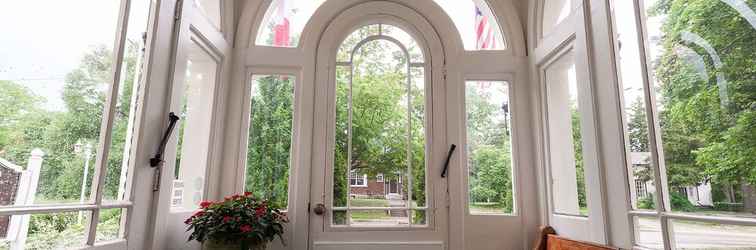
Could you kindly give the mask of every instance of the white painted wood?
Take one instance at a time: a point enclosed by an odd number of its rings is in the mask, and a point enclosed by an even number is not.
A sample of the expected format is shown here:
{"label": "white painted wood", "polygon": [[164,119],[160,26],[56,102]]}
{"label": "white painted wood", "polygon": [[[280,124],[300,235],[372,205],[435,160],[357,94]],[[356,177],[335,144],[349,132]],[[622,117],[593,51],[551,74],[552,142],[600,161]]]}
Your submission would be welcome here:
{"label": "white painted wood", "polygon": [[419,242],[415,241],[411,242],[331,242],[317,241],[313,243],[313,249],[318,250],[350,250],[354,249],[373,250],[444,250],[444,242]]}
{"label": "white painted wood", "polygon": [[[231,46],[226,40],[224,35],[200,13],[193,0],[178,1],[179,6],[169,6],[168,9],[177,11],[160,13],[170,15],[168,22],[173,23],[174,14],[181,14],[172,29],[173,40],[170,44],[174,51],[170,56],[172,66],[165,71],[170,87],[165,89],[164,100],[160,107],[164,110],[158,119],[165,121],[169,111],[179,113],[181,109],[188,58],[192,43],[197,45],[216,62],[214,85],[208,87],[209,96],[202,99],[202,105],[206,110],[204,118],[206,123],[200,130],[205,132],[195,134],[189,133],[184,135],[199,141],[192,146],[206,145],[202,152],[183,152],[185,157],[200,157],[191,160],[203,164],[199,169],[205,173],[194,173],[198,176],[204,176],[202,182],[202,200],[217,200],[221,191],[221,164],[222,154],[217,153],[222,144],[222,136],[218,136],[223,130],[221,120],[225,113],[225,103],[220,97],[226,95],[228,78],[230,72],[231,58],[230,52]],[[176,149],[180,124],[186,121],[180,120],[166,148],[165,158],[160,179],[160,189],[154,199],[153,208],[154,216],[151,249],[199,249],[197,242],[187,242],[188,234],[183,221],[195,211],[184,209],[171,209],[172,187],[177,153]],[[197,126],[197,122],[188,121]],[[160,129],[161,134],[164,129],[164,125]]]}

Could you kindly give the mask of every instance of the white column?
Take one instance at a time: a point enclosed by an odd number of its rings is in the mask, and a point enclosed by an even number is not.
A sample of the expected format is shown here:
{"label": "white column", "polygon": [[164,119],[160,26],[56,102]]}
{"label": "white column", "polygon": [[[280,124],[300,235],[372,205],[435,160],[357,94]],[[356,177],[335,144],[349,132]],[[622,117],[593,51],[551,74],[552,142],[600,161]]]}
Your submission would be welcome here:
{"label": "white column", "polygon": [[[44,152],[38,148],[31,151],[31,155],[28,161],[27,168],[21,175],[19,182],[19,186],[14,205],[32,205],[35,199],[40,173],[43,161]],[[11,241],[10,250],[24,250],[30,221],[30,215],[13,215],[11,218],[8,234],[8,239]]]}

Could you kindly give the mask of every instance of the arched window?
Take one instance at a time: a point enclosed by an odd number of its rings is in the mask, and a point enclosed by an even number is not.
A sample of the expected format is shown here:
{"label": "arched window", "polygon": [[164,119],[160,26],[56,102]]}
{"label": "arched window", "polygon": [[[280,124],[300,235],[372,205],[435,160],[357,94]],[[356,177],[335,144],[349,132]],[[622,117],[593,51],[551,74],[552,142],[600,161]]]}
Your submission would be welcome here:
{"label": "arched window", "polygon": [[434,0],[450,17],[456,26],[464,45],[465,50],[502,50],[506,48],[506,44],[505,40],[495,16],[488,4],[483,0]]}
{"label": "arched window", "polygon": [[[506,48],[506,42],[494,14],[486,2],[482,0],[434,0],[451,18],[460,34],[465,50],[502,50]],[[267,10],[257,33],[256,45],[280,47],[297,47],[302,32],[305,26],[318,7],[327,0],[273,0]]]}
{"label": "arched window", "polygon": [[280,47],[297,47],[302,32],[305,26],[317,8],[327,0],[273,0],[269,6],[257,32],[256,45]]}
{"label": "arched window", "polygon": [[[336,55],[335,88],[335,140],[333,164],[333,224],[359,227],[373,225],[402,227],[425,224],[426,209],[426,133],[425,64],[422,49],[408,33],[396,26],[384,24],[374,24],[361,27],[345,38]],[[359,218],[373,216],[382,218],[365,225]],[[390,172],[384,176],[384,183],[377,184],[376,175]],[[384,217],[390,210],[393,217]],[[368,180],[356,180],[360,175]],[[373,197],[388,197],[374,201]],[[369,211],[365,211],[364,207],[375,207]],[[354,186],[363,182],[364,186]]]}

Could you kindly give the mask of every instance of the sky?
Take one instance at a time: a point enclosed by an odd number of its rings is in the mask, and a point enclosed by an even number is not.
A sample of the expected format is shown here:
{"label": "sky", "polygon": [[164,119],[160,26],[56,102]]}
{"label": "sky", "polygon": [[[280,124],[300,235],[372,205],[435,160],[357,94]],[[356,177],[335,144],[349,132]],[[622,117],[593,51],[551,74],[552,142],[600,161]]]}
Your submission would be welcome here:
{"label": "sky", "polygon": [[[112,50],[114,45],[120,0],[10,0],[0,2],[0,64],[0,80],[10,80],[25,85],[37,94],[46,98],[48,102],[43,106],[50,110],[60,110],[63,106],[61,94],[66,74],[77,67],[84,54],[94,47],[103,45]],[[149,0],[132,0],[132,17],[130,21],[129,39],[139,39],[146,26]]]}

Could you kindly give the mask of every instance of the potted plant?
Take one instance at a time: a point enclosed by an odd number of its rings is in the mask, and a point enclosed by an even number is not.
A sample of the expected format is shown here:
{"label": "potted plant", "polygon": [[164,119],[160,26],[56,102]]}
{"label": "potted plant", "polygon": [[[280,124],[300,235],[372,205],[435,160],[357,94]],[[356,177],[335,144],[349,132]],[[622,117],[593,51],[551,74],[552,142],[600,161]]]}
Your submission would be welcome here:
{"label": "potted plant", "polygon": [[255,198],[249,191],[242,195],[235,195],[218,202],[204,201],[200,203],[200,209],[184,221],[188,226],[187,231],[192,231],[188,241],[196,240],[202,243],[202,249],[207,250],[264,250],[269,242],[273,241],[277,237],[283,242],[284,224],[288,222],[286,215],[275,206],[271,205],[268,200]]}

